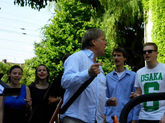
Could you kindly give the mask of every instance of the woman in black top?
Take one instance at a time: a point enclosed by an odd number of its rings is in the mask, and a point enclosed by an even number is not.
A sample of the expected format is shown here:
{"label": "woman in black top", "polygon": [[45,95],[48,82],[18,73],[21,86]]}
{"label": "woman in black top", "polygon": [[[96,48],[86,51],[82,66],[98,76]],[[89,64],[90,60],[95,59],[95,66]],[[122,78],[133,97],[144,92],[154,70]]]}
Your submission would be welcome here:
{"label": "woman in black top", "polygon": [[49,72],[48,68],[44,65],[40,64],[36,69],[35,74],[35,82],[30,85],[29,86],[31,92],[32,102],[32,108],[33,110],[30,119],[29,119],[31,123],[49,123],[50,120],[54,111],[49,104],[48,99],[49,101],[49,96],[50,86],[51,86],[49,82]]}

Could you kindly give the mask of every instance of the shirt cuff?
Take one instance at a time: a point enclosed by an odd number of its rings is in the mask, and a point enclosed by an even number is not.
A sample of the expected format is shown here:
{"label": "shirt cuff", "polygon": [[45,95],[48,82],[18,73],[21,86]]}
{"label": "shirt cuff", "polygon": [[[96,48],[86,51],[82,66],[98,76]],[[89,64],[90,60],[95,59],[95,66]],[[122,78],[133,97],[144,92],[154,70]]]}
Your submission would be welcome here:
{"label": "shirt cuff", "polygon": [[80,75],[83,81],[84,82],[90,79],[92,77],[89,76],[88,69],[83,71],[82,71]]}
{"label": "shirt cuff", "polygon": [[105,106],[109,106],[107,104],[107,102],[109,98],[106,97],[106,101]]}

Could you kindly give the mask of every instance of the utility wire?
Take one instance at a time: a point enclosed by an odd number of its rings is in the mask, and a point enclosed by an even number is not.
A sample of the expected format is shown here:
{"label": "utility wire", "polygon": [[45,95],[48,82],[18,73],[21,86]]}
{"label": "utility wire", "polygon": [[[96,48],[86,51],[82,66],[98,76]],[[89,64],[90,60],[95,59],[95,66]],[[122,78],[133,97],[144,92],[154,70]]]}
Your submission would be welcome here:
{"label": "utility wire", "polygon": [[[26,52],[34,52],[32,51],[26,51],[28,50],[24,51],[26,50],[21,50],[20,47],[21,46],[17,47],[12,47],[11,46],[10,51],[14,52],[15,51],[19,51],[19,53]],[[5,50],[9,51],[10,50],[6,48],[8,47],[3,46],[1,47],[0,45],[1,50]],[[22,46],[22,48],[23,48],[23,47]]]}
{"label": "utility wire", "polygon": [[15,20],[8,18],[2,17],[4,18],[0,17],[0,20],[1,18],[3,22],[5,19],[5,23],[7,21],[12,22],[10,21],[14,21],[18,23],[20,22],[25,24],[34,25],[43,26],[36,23],[34,23],[22,21]]}
{"label": "utility wire", "polygon": [[[38,22],[36,23],[41,22],[42,22],[42,23],[46,21],[38,20],[33,18],[27,18],[27,15],[26,17],[12,14],[11,13],[3,12],[2,10],[1,15],[2,17],[4,13],[5,14],[9,15],[9,17],[14,16],[12,17],[17,17],[18,20],[18,17],[21,18],[28,20],[32,20]],[[48,23],[49,21],[51,18],[47,20]],[[36,16],[36,18],[37,18],[37,17]]]}
{"label": "utility wire", "polygon": [[[4,56],[6,56],[19,57],[21,56],[21,58],[28,58],[24,55],[20,55],[14,54],[15,55],[11,54],[12,55],[8,54],[6,55]],[[4,55],[5,54],[1,54],[0,52],[0,55]]]}
{"label": "utility wire", "polygon": [[14,33],[22,35],[23,34],[27,36],[39,37],[39,35],[35,35],[27,33],[22,33],[22,34],[19,32],[9,30],[1,29],[0,30],[1,31],[3,32]]}
{"label": "utility wire", "polygon": [[4,39],[5,38],[0,38],[0,40],[3,40],[9,42],[21,43],[22,44],[32,45],[32,43],[23,42],[19,42],[14,40]]}

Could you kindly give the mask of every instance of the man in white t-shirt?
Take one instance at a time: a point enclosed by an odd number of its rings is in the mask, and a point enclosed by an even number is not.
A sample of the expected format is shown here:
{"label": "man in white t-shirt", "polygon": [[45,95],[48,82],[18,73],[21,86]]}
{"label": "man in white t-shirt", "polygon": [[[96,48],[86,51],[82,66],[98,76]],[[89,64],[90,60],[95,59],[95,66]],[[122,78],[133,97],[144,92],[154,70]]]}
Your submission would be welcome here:
{"label": "man in white t-shirt", "polygon": [[[136,93],[132,93],[130,97],[132,98],[133,97],[139,96],[144,94],[155,93],[165,92],[165,64],[159,63],[157,60],[158,52],[158,48],[156,44],[154,43],[149,42],[149,43],[144,44],[143,48],[143,52],[144,58],[147,64],[146,66],[138,70],[137,72],[135,81]],[[161,101],[157,100],[159,101],[150,101],[141,103],[141,110],[139,116],[139,123],[159,123],[161,118],[161,122],[165,116],[164,117],[165,107],[165,101]]]}

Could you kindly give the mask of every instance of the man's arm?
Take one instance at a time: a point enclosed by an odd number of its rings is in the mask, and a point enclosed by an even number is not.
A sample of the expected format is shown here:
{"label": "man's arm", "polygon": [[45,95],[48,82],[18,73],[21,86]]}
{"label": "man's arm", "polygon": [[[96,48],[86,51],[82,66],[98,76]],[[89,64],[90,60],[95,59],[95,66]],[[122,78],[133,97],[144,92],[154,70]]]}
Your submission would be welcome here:
{"label": "man's arm", "polygon": [[132,91],[130,97],[131,99],[136,97],[142,95],[142,91],[140,87],[136,87],[136,92],[135,93],[133,92]]}
{"label": "man's arm", "polygon": [[140,87],[136,87],[136,92],[137,96],[138,96],[142,95],[142,91]]}
{"label": "man's arm", "polygon": [[92,76],[95,76],[100,73],[100,71],[99,66],[103,65],[100,63],[96,63],[91,65],[90,67],[83,70],[80,70],[79,66],[81,65],[79,64],[83,64],[81,59],[80,58],[75,56],[76,55],[73,55],[71,56],[65,61],[64,66],[64,70],[65,68],[64,73],[62,77],[61,84],[61,86],[65,89],[67,89],[73,87],[82,85],[85,81],[89,80]]}
{"label": "man's arm", "polygon": [[62,88],[66,89],[71,88],[73,88],[77,86],[78,87],[83,84],[86,80],[90,79],[90,77],[88,73],[88,69],[90,68],[82,69],[83,67],[80,65],[84,64],[80,58],[73,54],[74,55],[72,55],[65,61],[64,66],[64,73],[61,80],[61,84]]}
{"label": "man's arm", "polygon": [[[138,123],[138,118],[140,110],[140,104],[136,105],[132,110],[133,110],[133,114],[132,121],[131,123]],[[133,91],[137,94],[138,93],[141,93],[141,88],[137,88],[133,87]],[[140,95],[141,95],[142,94],[140,94]]]}
{"label": "man's arm", "polygon": [[165,113],[161,119],[160,118],[160,123],[165,123]]}

